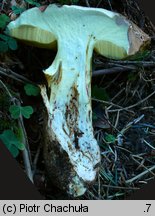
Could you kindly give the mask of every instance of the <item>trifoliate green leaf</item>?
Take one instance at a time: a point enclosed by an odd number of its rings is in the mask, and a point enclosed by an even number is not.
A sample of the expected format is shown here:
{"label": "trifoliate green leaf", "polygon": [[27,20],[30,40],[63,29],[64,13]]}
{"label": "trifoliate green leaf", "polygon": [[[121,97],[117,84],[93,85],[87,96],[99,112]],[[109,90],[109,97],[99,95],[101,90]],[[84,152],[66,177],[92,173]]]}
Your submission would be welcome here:
{"label": "trifoliate green leaf", "polygon": [[13,144],[9,150],[14,158],[16,158],[18,156],[19,152],[18,148],[16,148]]}
{"label": "trifoliate green leaf", "polygon": [[21,107],[17,105],[11,105],[9,109],[9,111],[11,115],[12,118],[14,119],[18,119],[21,113]]}
{"label": "trifoliate green leaf", "polygon": [[11,153],[15,158],[18,154],[20,149],[21,150],[24,150],[25,147],[24,144],[19,141],[16,136],[12,130],[5,130],[1,135],[0,133],[0,138]]}
{"label": "trifoliate green leaf", "polygon": [[11,50],[16,50],[17,48],[17,43],[15,39],[10,37],[8,41],[8,45]]}
{"label": "trifoliate green leaf", "polygon": [[32,5],[34,5],[38,7],[41,5],[37,2],[33,0],[25,0],[26,2]]}
{"label": "trifoliate green leaf", "polygon": [[24,89],[27,95],[30,96],[35,96],[39,95],[40,91],[39,87],[36,86],[31,84],[26,84],[24,87]]}
{"label": "trifoliate green leaf", "polygon": [[22,13],[22,12],[26,9],[15,6],[10,7],[12,8],[12,11],[15,12],[13,13],[17,15]]}
{"label": "trifoliate green leaf", "polygon": [[18,149],[20,150],[24,150],[25,149],[25,145],[23,143],[19,142],[18,145]]}
{"label": "trifoliate green leaf", "polygon": [[114,143],[116,140],[115,136],[114,136],[111,134],[109,134],[107,133],[104,138],[105,138],[106,142],[110,143]]}
{"label": "trifoliate green leaf", "polygon": [[0,28],[5,28],[5,27],[10,20],[10,18],[5,14],[1,14],[0,17]]}
{"label": "trifoliate green leaf", "polygon": [[0,52],[4,52],[8,51],[8,47],[12,50],[16,50],[17,48],[17,43],[15,39],[11,37],[4,34],[0,34],[0,39],[4,40],[2,41],[0,41],[0,46],[1,44],[0,48]]}
{"label": "trifoliate green leaf", "polygon": [[0,38],[5,41],[7,42],[8,41],[10,37],[6,35],[2,34],[0,34]]}
{"label": "trifoliate green leaf", "polygon": [[21,107],[21,114],[27,119],[31,118],[30,117],[33,112],[33,108],[30,106],[24,106],[26,107]]}
{"label": "trifoliate green leaf", "polygon": [[20,115],[21,115],[26,118],[29,119],[27,118],[31,118],[30,117],[33,112],[33,108],[30,106],[26,106],[24,107],[16,105],[11,105],[9,109],[9,111],[11,115],[12,118],[14,119],[18,119]]}

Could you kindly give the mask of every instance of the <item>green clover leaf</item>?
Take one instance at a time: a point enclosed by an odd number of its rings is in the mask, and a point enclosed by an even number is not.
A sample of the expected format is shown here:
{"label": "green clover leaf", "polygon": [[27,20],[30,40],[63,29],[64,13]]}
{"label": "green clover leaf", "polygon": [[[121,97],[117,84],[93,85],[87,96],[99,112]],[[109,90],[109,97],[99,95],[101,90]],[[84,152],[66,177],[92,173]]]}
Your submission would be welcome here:
{"label": "green clover leaf", "polygon": [[1,29],[5,28],[5,27],[10,20],[10,18],[5,14],[1,14],[0,17],[0,28],[3,28]]}
{"label": "green clover leaf", "polygon": [[40,90],[39,87],[36,86],[31,84],[26,84],[24,87],[24,89],[27,95],[30,96],[38,96],[40,94]]}
{"label": "green clover leaf", "polygon": [[33,112],[33,108],[30,106],[26,106],[24,107],[16,105],[11,105],[9,109],[9,111],[11,115],[12,118],[14,119],[18,119],[20,115],[21,115],[27,119],[30,118],[30,117]]}
{"label": "green clover leaf", "polygon": [[5,130],[1,135],[0,133],[0,138],[11,153],[14,156],[12,157],[17,157],[19,153],[19,150],[24,150],[25,148],[24,144],[19,141],[17,137],[12,130]]}

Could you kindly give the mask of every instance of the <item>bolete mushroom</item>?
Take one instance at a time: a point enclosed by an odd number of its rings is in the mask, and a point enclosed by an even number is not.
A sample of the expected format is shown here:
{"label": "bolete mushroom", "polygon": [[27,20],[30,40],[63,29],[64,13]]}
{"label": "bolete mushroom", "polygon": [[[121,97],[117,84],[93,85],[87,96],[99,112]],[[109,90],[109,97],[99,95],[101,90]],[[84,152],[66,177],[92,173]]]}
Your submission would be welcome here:
{"label": "bolete mushroom", "polygon": [[99,168],[100,158],[100,152],[98,144],[93,135],[91,99],[91,76],[92,72],[91,63],[93,50],[106,57],[116,59],[122,59],[135,54],[140,50],[145,48],[145,46],[150,40],[149,36],[134,24],[121,15],[104,9],[88,8],[77,6],[69,6],[65,5],[61,7],[52,4],[47,7],[45,11],[41,12],[39,8],[32,8],[22,13],[19,18],[9,24],[8,28],[11,36],[24,41],[32,45],[51,49],[57,44],[58,49],[57,54],[51,66],[43,71],[47,79],[50,90],[50,97],[47,96],[46,87],[41,85],[41,92],[45,105],[47,109],[48,117],[46,140],[44,148],[45,162],[51,177],[59,186],[67,191],[74,196],[79,196],[85,193],[87,183],[91,183],[95,181],[96,174]]}

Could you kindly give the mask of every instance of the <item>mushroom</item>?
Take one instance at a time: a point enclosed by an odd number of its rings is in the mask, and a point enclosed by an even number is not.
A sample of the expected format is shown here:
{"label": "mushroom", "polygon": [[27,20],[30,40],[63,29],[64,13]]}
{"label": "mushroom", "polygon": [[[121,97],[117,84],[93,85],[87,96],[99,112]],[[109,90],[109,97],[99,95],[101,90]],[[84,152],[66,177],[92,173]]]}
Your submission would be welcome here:
{"label": "mushroom", "polygon": [[146,45],[150,42],[150,37],[134,24],[123,16],[117,13],[103,9],[89,8],[78,6],[69,6],[65,5],[61,7],[51,3],[43,13],[36,7],[23,12],[16,20],[11,22],[8,26],[9,34],[14,37],[32,45],[51,49],[57,45],[58,50],[55,58],[50,67],[43,71],[47,79],[50,95],[49,97],[45,86],[41,85],[41,94],[48,113],[46,129],[44,152],[45,163],[52,180],[59,186],[73,196],[79,196],[85,193],[87,185],[94,182],[99,169],[100,159],[100,150],[93,133],[91,99],[91,78],[92,70],[91,65],[92,55],[94,50],[98,53],[106,57],[116,59],[122,59],[135,54],[139,51],[144,49]]}

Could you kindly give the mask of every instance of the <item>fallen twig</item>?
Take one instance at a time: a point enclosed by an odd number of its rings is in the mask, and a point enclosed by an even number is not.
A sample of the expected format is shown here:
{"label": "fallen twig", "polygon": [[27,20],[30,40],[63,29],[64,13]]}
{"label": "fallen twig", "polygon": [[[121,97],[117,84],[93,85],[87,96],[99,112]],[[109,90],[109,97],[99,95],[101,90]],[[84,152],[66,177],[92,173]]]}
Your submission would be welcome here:
{"label": "fallen twig", "polygon": [[[20,114],[20,116],[18,120],[18,124],[20,129],[21,127],[22,135],[22,142],[25,146],[24,150],[22,151],[23,157],[25,168],[27,175],[32,182],[33,182],[33,177],[31,165],[31,159],[29,151],[29,147],[26,133],[24,125],[22,116]],[[20,105],[20,101],[17,98],[13,97],[6,85],[0,80],[0,82],[3,87],[7,93],[11,101],[14,105]]]}
{"label": "fallen twig", "polygon": [[90,7],[89,0],[85,0],[86,6],[89,7]]}
{"label": "fallen twig", "polygon": [[33,177],[36,171],[37,164],[40,153],[41,149],[41,148],[40,144],[39,146],[36,153],[35,157],[33,161]]}
{"label": "fallen twig", "polygon": [[102,184],[102,187],[112,188],[115,189],[128,190],[137,190],[141,188],[133,187],[127,187],[115,186]]}
{"label": "fallen twig", "polygon": [[9,69],[7,69],[0,67],[0,74],[5,76],[8,77],[9,77],[17,81],[24,83],[30,83],[34,85],[35,85],[37,84],[33,82],[23,76],[16,73]]}
{"label": "fallen twig", "polygon": [[120,109],[122,108],[113,110],[108,110],[108,112],[116,112],[125,110],[126,111],[130,111],[128,109],[134,108],[135,107],[141,104],[147,100],[155,94],[155,91],[152,92],[152,93],[145,98],[140,101],[139,101],[136,103],[127,107]]}
{"label": "fallen twig", "polygon": [[[95,98],[92,98],[92,100],[98,102],[103,103],[114,106],[119,108],[121,108],[116,111],[120,111],[118,110],[122,111],[120,110],[125,110],[129,112],[133,113],[133,111],[131,111],[126,108],[124,108],[116,104],[114,104],[114,103],[109,101],[109,102],[104,100],[100,100]],[[109,110],[108,111],[109,113]],[[110,109],[110,111],[111,111],[111,110]]]}
{"label": "fallen twig", "polygon": [[131,155],[131,157],[139,166],[137,169],[140,167],[143,167],[146,171],[147,169],[149,173],[150,172],[153,176],[155,176],[155,172],[154,174],[153,172],[148,170],[149,169],[137,160],[135,159],[133,155]]}
{"label": "fallen twig", "polygon": [[93,71],[92,76],[94,77],[103,75],[108,74],[116,73],[128,71],[133,69],[129,68],[131,69],[127,68],[119,67],[113,67],[111,68],[110,68],[98,70]]}
{"label": "fallen twig", "polygon": [[[139,61],[120,61],[116,62],[118,61],[115,61],[107,63],[110,65],[115,65],[114,67],[98,70],[93,71],[92,75],[93,77],[109,74],[123,72],[136,70],[139,66],[146,68],[149,67],[153,67],[155,66],[155,62],[153,61],[149,61],[151,62],[147,61],[143,62]],[[132,64],[137,64],[136,66]],[[126,64],[130,64],[129,65],[125,65]],[[120,65],[123,64],[124,64],[124,65]],[[121,64],[119,64],[120,62]]]}
{"label": "fallen twig", "polygon": [[155,165],[151,167],[143,172],[132,178],[124,182],[127,184],[129,184],[133,182],[147,174],[151,171],[155,169]]}
{"label": "fallen twig", "polygon": [[[24,150],[22,151],[23,157],[25,168],[27,175],[32,182],[33,182],[33,174],[32,170],[31,166],[32,168],[31,164],[32,164],[30,152],[28,140],[24,124],[22,115],[20,115],[18,122],[19,126],[22,130],[22,141],[25,146]],[[15,103],[16,105],[21,106],[20,102],[18,99]]]}

